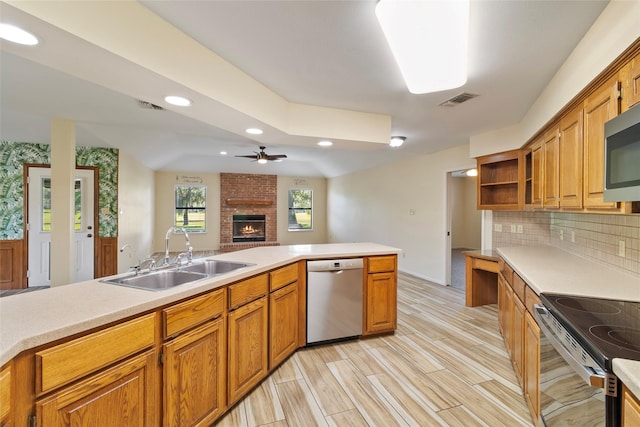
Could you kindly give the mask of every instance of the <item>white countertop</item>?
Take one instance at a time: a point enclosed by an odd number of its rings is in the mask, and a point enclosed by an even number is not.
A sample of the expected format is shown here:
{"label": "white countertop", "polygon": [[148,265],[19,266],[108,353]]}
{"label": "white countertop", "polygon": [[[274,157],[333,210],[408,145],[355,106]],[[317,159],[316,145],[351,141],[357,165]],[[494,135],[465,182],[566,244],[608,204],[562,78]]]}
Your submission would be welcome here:
{"label": "white countertop", "polygon": [[[555,247],[545,246],[522,246],[516,247],[497,248],[498,252],[530,286],[536,293],[549,292],[634,301],[640,301],[640,279],[636,277],[620,272],[604,265],[569,253]],[[627,387],[633,392],[635,396],[640,397],[640,361],[636,361],[621,359],[613,359],[613,371]]]}
{"label": "white countertop", "polygon": [[223,254],[208,258],[213,259],[251,263],[256,264],[227,274],[178,286],[174,288],[155,292],[102,283],[97,280],[93,280],[0,298],[0,367],[22,351],[142,313],[216,288],[299,260],[335,258],[357,256],[370,256],[401,253],[400,249],[373,243],[339,243],[335,244],[321,244],[261,247]]}

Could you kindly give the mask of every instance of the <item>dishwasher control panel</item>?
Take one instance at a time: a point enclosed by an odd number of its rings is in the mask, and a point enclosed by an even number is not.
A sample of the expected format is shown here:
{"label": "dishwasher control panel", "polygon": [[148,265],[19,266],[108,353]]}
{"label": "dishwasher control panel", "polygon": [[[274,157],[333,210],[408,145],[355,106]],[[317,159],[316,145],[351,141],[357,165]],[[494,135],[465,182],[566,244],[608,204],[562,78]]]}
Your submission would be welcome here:
{"label": "dishwasher control panel", "polygon": [[307,261],[307,271],[327,271],[342,270],[359,269],[363,268],[363,258],[358,258],[356,259],[350,259],[328,260]]}

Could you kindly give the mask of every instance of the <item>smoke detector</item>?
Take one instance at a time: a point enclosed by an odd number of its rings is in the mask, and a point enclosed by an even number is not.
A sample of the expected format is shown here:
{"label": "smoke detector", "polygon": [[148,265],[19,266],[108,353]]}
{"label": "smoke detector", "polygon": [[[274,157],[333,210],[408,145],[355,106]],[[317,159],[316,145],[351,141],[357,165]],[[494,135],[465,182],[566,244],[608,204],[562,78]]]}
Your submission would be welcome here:
{"label": "smoke detector", "polygon": [[471,93],[466,92],[457,95],[439,104],[439,106],[446,107],[454,107],[458,105],[476,97],[480,95]]}
{"label": "smoke detector", "polygon": [[165,110],[164,108],[155,104],[145,101],[141,100],[137,100],[137,102],[140,108],[154,110]]}

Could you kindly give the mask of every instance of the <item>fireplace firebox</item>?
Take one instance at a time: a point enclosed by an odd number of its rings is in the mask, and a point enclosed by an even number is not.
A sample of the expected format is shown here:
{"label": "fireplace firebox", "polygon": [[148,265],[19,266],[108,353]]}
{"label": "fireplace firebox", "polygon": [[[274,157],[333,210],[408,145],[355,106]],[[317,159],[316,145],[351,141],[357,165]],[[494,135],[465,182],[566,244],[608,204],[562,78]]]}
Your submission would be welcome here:
{"label": "fireplace firebox", "polygon": [[260,242],[266,240],[265,229],[265,215],[233,215],[233,231],[232,242]]}

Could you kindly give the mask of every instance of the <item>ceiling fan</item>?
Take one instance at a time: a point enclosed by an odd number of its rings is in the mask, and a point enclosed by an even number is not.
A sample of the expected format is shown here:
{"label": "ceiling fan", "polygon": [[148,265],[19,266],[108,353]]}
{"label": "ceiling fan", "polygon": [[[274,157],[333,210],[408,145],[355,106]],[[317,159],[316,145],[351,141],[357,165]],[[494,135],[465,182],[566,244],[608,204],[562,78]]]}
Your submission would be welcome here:
{"label": "ceiling fan", "polygon": [[253,152],[256,154],[250,155],[237,155],[234,157],[241,157],[253,159],[259,163],[267,163],[267,161],[273,161],[283,159],[288,157],[284,154],[272,155],[265,153],[265,146],[260,146],[260,152]]}

